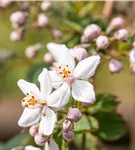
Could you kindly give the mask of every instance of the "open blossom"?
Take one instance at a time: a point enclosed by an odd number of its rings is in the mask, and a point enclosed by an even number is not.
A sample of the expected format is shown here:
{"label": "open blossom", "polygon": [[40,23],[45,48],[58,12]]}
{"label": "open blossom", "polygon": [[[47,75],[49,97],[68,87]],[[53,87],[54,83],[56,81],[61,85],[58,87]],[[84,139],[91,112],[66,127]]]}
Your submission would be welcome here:
{"label": "open blossom", "polygon": [[[55,71],[50,71],[50,76],[52,80],[53,86],[54,88],[58,88],[61,85],[63,85],[65,89],[65,91],[70,91],[71,88],[72,90],[72,94],[73,98],[77,101],[85,102],[87,103],[91,102],[95,100],[95,94],[94,89],[92,84],[85,80],[82,79],[88,79],[92,76],[93,76],[97,67],[100,62],[100,57],[98,56],[92,56],[85,59],[79,62],[75,68],[75,61],[73,57],[71,55],[68,48],[64,45],[52,43],[49,43],[47,46],[50,52],[53,56],[55,59],[57,63],[55,66]],[[65,96],[69,96],[70,92],[65,92]]]}
{"label": "open blossom", "polygon": [[[48,142],[45,143],[44,150],[58,150],[59,149],[58,146],[55,141],[51,138],[50,138]],[[27,146],[25,146],[24,150],[42,150],[40,148],[29,145]]]}
{"label": "open blossom", "polygon": [[21,116],[18,122],[19,125],[23,127],[28,127],[36,124],[39,123],[39,133],[43,133],[45,135],[51,135],[53,131],[55,123],[56,123],[57,119],[56,115],[52,109],[53,108],[60,108],[64,106],[68,101],[69,97],[64,95],[65,92],[69,92],[70,91],[65,91],[65,85],[63,85],[57,90],[52,93],[51,94],[52,88],[52,83],[48,73],[47,69],[43,69],[43,70],[40,75],[39,74],[38,80],[40,83],[40,91],[39,89],[35,84],[27,82],[27,81],[21,79],[18,81],[18,85],[22,91],[26,96],[22,99],[22,105],[24,108],[23,114]]}

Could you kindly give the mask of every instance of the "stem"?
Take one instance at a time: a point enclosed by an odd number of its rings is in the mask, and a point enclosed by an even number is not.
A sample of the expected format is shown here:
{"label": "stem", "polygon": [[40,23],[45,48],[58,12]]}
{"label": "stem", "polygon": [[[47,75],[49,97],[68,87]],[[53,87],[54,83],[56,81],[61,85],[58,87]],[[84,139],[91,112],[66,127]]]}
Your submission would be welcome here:
{"label": "stem", "polygon": [[82,145],[81,150],[86,150],[86,136],[84,132],[82,139]]}

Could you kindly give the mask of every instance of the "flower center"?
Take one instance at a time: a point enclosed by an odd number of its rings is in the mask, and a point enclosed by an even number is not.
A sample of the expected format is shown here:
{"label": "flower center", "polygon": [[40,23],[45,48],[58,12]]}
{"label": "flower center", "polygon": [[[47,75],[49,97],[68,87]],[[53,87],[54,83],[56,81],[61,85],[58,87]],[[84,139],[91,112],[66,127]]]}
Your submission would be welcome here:
{"label": "flower center", "polygon": [[71,71],[68,66],[69,65],[63,65],[65,66],[60,66],[56,67],[56,69],[59,75],[64,79],[69,78],[71,75]]}
{"label": "flower center", "polygon": [[39,100],[35,99],[35,97],[34,96],[30,96],[28,93],[27,96],[23,99],[22,100],[22,105],[23,107],[34,108],[44,107],[46,104],[42,102],[42,104]]}

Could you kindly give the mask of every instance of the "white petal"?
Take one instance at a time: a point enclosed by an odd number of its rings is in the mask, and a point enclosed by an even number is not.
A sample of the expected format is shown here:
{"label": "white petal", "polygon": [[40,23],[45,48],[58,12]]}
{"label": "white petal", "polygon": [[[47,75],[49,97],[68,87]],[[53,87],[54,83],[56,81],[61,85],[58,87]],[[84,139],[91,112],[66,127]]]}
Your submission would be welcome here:
{"label": "white petal", "polygon": [[93,85],[88,82],[89,81],[76,80],[72,85],[72,95],[75,100],[78,101],[89,103],[93,102],[95,99],[95,94],[94,90]]}
{"label": "white petal", "polygon": [[100,62],[100,57],[98,56],[93,56],[89,57],[79,62],[75,69],[74,68],[74,72],[73,73],[76,78],[81,79],[87,79],[95,74],[95,71],[97,67]]}
{"label": "white petal", "polygon": [[47,47],[49,51],[53,56],[56,61],[60,64],[67,65],[72,68],[76,67],[75,66],[75,62],[74,59],[71,55],[68,48],[67,49],[66,45],[63,44],[49,43],[48,42]]}
{"label": "white petal", "polygon": [[46,107],[46,112],[44,112],[45,114],[45,116],[42,115],[42,116],[39,127],[39,132],[42,134],[47,135],[51,135],[53,132],[55,124],[57,120],[56,114],[53,112],[55,111],[53,111],[48,107]]}
{"label": "white petal", "polygon": [[66,104],[68,103],[70,95],[70,87],[67,83],[63,83],[60,88],[59,88],[50,95],[47,99],[47,105],[51,107],[60,108],[61,108]]}
{"label": "white petal", "polygon": [[27,93],[32,94],[36,96],[39,96],[39,92],[40,94],[38,87],[33,83],[28,82],[22,79],[20,79],[17,84],[18,84],[18,85],[22,92],[26,95]]}
{"label": "white petal", "polygon": [[58,146],[54,140],[52,139],[51,138],[48,144],[48,141],[45,145],[45,149],[43,150],[59,150]]}
{"label": "white petal", "polygon": [[58,75],[56,71],[49,71],[49,74],[52,81],[52,86],[56,89],[63,83],[63,79]]}
{"label": "white petal", "polygon": [[22,127],[28,127],[34,125],[39,122],[41,117],[41,113],[42,109],[41,108],[37,108],[33,109],[25,108],[18,122],[18,125]]}
{"label": "white petal", "polygon": [[39,74],[38,81],[40,82],[41,94],[42,99],[44,99],[51,93],[52,89],[52,82],[49,75],[48,70],[44,68],[40,75]]}
{"label": "white petal", "polygon": [[40,150],[42,149],[29,145],[27,146],[25,146],[24,150]]}

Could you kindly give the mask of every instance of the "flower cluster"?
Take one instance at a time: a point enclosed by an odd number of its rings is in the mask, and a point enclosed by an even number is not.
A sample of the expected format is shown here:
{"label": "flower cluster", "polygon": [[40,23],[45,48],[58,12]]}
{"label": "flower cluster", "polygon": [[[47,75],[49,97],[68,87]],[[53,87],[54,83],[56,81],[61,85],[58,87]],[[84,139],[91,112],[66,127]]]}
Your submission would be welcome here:
{"label": "flower cluster", "polygon": [[[98,55],[89,57],[87,57],[87,53],[85,49],[77,47],[73,49],[69,49],[64,45],[53,43],[48,43],[47,47],[50,53],[53,57],[56,62],[53,65],[53,69],[49,71],[45,68],[43,70],[40,74],[38,78],[40,85],[40,90],[34,83],[30,83],[22,79],[19,80],[18,83],[19,88],[21,89],[25,96],[22,100],[22,106],[25,108],[18,122],[19,126],[24,127],[30,127],[30,133],[34,138],[36,144],[40,146],[45,145],[45,150],[57,150],[58,146],[53,139],[53,132],[55,128],[55,124],[57,123],[57,114],[69,101],[71,94],[75,101],[78,101],[85,104],[90,104],[94,103],[95,99],[95,95],[94,88],[92,84],[88,82],[88,79],[94,75],[97,67],[100,62],[100,58]],[[63,129],[62,133],[65,140],[70,141],[74,139],[73,124],[79,121],[81,117],[81,112],[76,108],[74,107],[69,109],[67,113],[67,117],[63,123]],[[77,56],[76,49],[80,51],[81,56],[79,57]],[[30,146],[25,148],[25,150],[30,149]],[[75,59],[79,60],[77,65]],[[70,54],[74,54],[73,56]]]}

